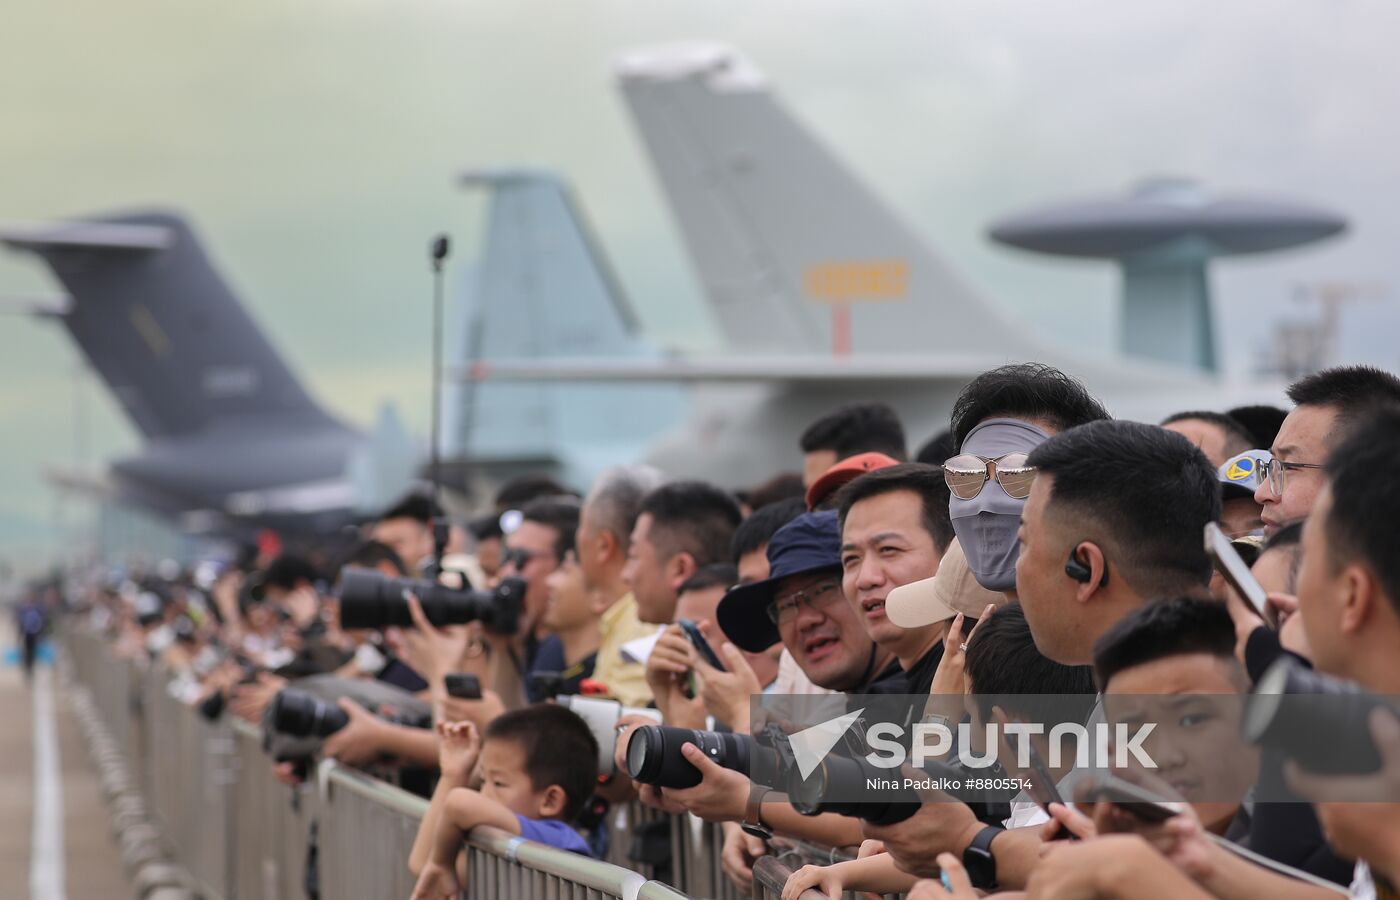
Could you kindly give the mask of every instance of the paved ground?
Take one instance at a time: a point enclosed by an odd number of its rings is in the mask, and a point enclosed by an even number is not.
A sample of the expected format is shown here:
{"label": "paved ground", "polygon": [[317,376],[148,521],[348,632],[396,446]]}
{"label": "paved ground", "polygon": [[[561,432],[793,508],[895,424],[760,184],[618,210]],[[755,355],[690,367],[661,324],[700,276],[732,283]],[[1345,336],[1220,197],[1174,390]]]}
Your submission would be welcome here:
{"label": "paved ground", "polygon": [[[79,729],[55,678],[54,683],[57,739],[61,761],[61,787],[63,798],[63,841],[66,900],[120,900],[131,895],[102,801],[97,775],[84,750]],[[17,666],[0,664],[0,824],[0,900],[30,900],[29,880],[34,796],[34,714],[30,690]],[[0,652],[14,646],[7,628],[0,635]]]}

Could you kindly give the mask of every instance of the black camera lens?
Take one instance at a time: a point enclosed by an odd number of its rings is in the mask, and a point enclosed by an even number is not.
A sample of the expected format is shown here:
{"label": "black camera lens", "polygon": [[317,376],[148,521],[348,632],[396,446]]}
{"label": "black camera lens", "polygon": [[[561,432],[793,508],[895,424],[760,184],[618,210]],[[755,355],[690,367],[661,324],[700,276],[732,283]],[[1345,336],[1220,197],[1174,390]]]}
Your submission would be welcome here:
{"label": "black camera lens", "polygon": [[668,788],[688,788],[700,784],[700,772],[681,754],[681,747],[687,743],[693,744],[721,767],[747,774],[752,740],[747,734],[714,732],[666,726],[649,725],[638,728],[631,736],[627,751],[627,767],[632,778],[638,782]]}
{"label": "black camera lens", "polygon": [[865,760],[840,754],[830,754],[804,779],[794,765],[784,773],[789,800],[794,809],[802,815],[813,816],[828,812],[859,819],[878,825],[892,825],[903,821],[913,815],[919,808],[918,798],[912,789],[893,792],[896,796],[884,797],[872,796],[868,786],[877,779],[883,783],[891,778],[889,770],[878,769]]}
{"label": "black camera lens", "polygon": [[1356,775],[1373,773],[1380,768],[1381,760],[1370,733],[1369,715],[1376,706],[1386,705],[1386,701],[1355,684],[1318,673],[1285,656],[1273,664],[1260,679],[1245,705],[1242,726],[1245,737],[1251,742],[1278,749],[1305,769],[1321,774]]}
{"label": "black camera lens", "polygon": [[293,688],[285,688],[273,698],[270,713],[271,731],[293,737],[311,737],[324,738],[336,732],[348,723],[348,715],[337,705],[328,703],[306,692]]}
{"label": "black camera lens", "polygon": [[494,590],[484,591],[455,589],[432,581],[390,577],[371,569],[348,567],[340,572],[340,626],[347,629],[376,629],[390,626],[409,627],[413,624],[406,597],[409,592],[417,596],[427,618],[436,628],[478,621],[493,631],[504,634],[513,633],[517,627],[525,590],[525,582],[518,578],[505,578]]}

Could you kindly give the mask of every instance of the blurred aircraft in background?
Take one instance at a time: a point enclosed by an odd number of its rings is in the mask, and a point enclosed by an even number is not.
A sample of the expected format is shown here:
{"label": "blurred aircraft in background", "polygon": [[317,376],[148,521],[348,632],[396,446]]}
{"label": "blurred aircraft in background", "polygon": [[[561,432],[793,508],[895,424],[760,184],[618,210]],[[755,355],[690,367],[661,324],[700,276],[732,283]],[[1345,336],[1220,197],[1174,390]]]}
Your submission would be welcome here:
{"label": "blurred aircraft in background", "polygon": [[[1127,205],[1091,206],[1092,218],[1022,218],[998,236],[1019,246],[1117,258],[1149,269],[1124,282],[1145,287],[1125,300],[1128,326],[1154,329],[1153,341],[1125,339],[1124,348],[1168,346],[1157,358],[1112,356],[1043,342],[976,292],[936,252],[778,103],[758,69],[730,48],[686,44],[629,53],[616,64],[620,85],[677,220],[726,346],[721,354],[681,357],[648,340],[568,186],[549,172],[509,169],[466,173],[460,184],[492,193],[484,242],[451,315],[442,448],[448,484],[482,498],[517,473],[546,472],[581,488],[605,465],[646,458],[674,476],[706,478],[735,489],[798,467],[798,435],[813,419],[844,403],[878,399],[895,407],[916,442],[946,428],[948,408],[963,385],[980,371],[1012,361],[1045,361],[1081,378],[1119,415],[1152,421],[1179,409],[1282,401],[1281,385],[1226,383],[1202,366],[1172,365],[1163,359],[1213,360],[1204,264],[1214,246],[1235,252],[1279,245],[1246,239],[1296,207],[1241,223],[1233,208],[1175,189]],[[344,424],[310,397],[216,272],[188,225],[173,213],[143,213],[0,227],[0,242],[43,258],[70,296],[66,309],[53,309],[145,439],[143,453],[111,466],[117,495],[218,528],[229,523],[318,524],[374,510],[411,482],[425,455],[388,410],[369,434]]]}
{"label": "blurred aircraft in background", "polygon": [[[550,239],[516,236],[515,247],[534,243],[542,252],[514,259],[487,253],[497,267],[479,294],[483,340],[458,371],[457,409],[483,409],[486,395],[530,386],[539,429],[531,453],[539,463],[568,460],[573,430],[549,427],[571,413],[601,428],[630,426],[628,407],[570,403],[570,399],[611,385],[620,401],[629,387],[680,385],[691,387],[685,423],[654,440],[644,455],[668,472],[709,479],[736,488],[796,467],[798,435],[809,422],[842,403],[880,399],[896,409],[918,442],[947,427],[947,411],[962,386],[980,371],[1015,360],[1054,364],[1084,380],[1118,415],[1153,421],[1180,409],[1283,401],[1281,384],[1231,384],[1202,369],[1141,357],[1126,358],[1043,342],[976,292],[918,235],[776,101],[762,72],[737,52],[719,45],[687,44],[630,52],[617,62],[618,79],[727,344],[723,354],[672,356],[648,347],[621,303],[591,302],[584,324],[574,322],[568,285],[589,284],[588,296],[621,295],[587,236],[572,226],[580,217],[506,215],[517,229],[548,229]],[[1176,356],[1213,359],[1210,329],[1201,327],[1201,306],[1209,312],[1203,263],[1219,234],[1201,233],[1213,212],[1229,220],[1230,250],[1244,243],[1242,235],[1293,224],[1294,206],[1247,207],[1255,219],[1241,223],[1237,205],[1213,204],[1196,194],[1183,206],[1180,189],[1160,202],[1142,201],[1115,220],[1120,244],[1132,240],[1133,261],[1157,268],[1132,282],[1143,290],[1123,297],[1137,327],[1172,333]],[[448,455],[465,460],[484,458],[490,442],[511,441],[512,431],[493,433],[484,414],[448,430]],[[498,190],[496,203],[522,203],[527,191],[572,209],[555,178],[516,173],[509,194]],[[561,240],[590,248],[573,256],[543,251]],[[544,294],[535,282],[542,268],[559,291]],[[1082,241],[1097,248],[1106,233],[1096,218],[1093,232]],[[1315,236],[1336,233],[1342,225],[1325,221]],[[1145,343],[1129,333],[1123,345],[1130,349]],[[1145,304],[1156,317],[1136,313]]]}
{"label": "blurred aircraft in background", "polygon": [[12,223],[0,227],[0,241],[13,249],[32,252],[48,264],[68,295],[62,307],[38,311],[61,322],[138,431],[145,445],[138,455],[113,462],[107,480],[96,484],[83,473],[49,472],[57,483],[93,489],[179,519],[184,527],[197,532],[226,532],[242,524],[323,529],[354,518],[355,513],[382,504],[409,483],[421,453],[387,410],[373,435],[355,429],[332,415],[311,397],[214,268],[187,222],[170,212],[145,212],[48,223]]}

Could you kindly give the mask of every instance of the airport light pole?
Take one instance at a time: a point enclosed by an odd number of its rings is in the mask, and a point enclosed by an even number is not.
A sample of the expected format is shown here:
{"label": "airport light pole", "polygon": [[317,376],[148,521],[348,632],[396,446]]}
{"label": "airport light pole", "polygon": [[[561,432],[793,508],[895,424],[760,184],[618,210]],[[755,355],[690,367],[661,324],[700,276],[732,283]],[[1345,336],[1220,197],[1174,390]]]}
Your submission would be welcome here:
{"label": "airport light pole", "polygon": [[442,560],[448,536],[447,522],[441,514],[440,485],[440,439],[442,356],[442,335],[444,264],[450,250],[450,243],[447,234],[440,234],[430,244],[430,260],[433,276],[432,368],[430,434],[430,499],[434,507],[433,516],[434,557],[432,563],[432,577],[436,578],[440,572]]}

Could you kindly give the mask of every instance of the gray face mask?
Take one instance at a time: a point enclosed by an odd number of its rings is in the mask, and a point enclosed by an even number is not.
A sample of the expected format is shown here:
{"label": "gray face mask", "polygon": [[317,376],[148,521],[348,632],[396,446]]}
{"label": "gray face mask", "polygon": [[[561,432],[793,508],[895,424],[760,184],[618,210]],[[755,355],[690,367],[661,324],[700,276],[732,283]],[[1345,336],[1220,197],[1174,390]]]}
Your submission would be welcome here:
{"label": "gray face mask", "polygon": [[[988,480],[975,498],[966,501],[955,496],[950,498],[950,514],[953,528],[971,571],[979,584],[990,591],[1014,591],[1018,545],[1016,537],[1025,500],[1012,499],[994,480]],[[1028,453],[1050,437],[1043,430],[1021,420],[998,418],[984,421],[971,431],[963,442],[962,453],[995,460],[1009,453]]]}

